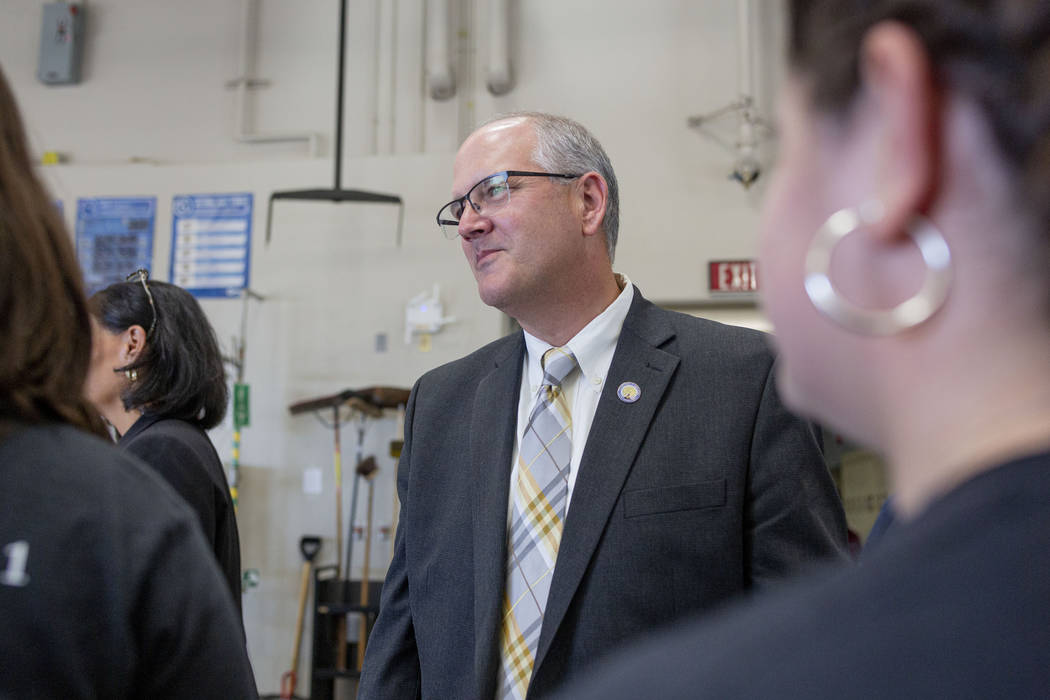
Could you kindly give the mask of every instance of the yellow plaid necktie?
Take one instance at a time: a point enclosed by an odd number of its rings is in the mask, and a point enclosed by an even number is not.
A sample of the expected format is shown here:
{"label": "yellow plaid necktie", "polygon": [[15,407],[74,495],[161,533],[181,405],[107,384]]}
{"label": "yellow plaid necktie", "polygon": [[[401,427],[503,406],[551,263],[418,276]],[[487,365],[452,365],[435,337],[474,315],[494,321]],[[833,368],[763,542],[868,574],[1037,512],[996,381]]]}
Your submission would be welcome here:
{"label": "yellow plaid necktie", "polygon": [[547,598],[556,561],[566,508],[571,456],[571,415],[561,388],[562,382],[577,365],[576,357],[566,348],[551,348],[544,353],[542,361],[544,377],[527,425],[521,438],[517,478],[511,489],[512,505],[511,527],[508,536],[508,555],[500,646],[502,675],[497,695],[498,700],[522,700],[525,696],[532,673]]}

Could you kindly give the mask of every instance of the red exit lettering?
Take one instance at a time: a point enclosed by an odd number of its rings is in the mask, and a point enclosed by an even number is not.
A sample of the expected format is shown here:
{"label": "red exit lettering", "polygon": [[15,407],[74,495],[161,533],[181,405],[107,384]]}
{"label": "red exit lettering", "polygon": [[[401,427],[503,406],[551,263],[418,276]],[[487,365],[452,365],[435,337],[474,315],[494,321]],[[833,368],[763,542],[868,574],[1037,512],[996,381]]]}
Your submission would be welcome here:
{"label": "red exit lettering", "polygon": [[752,260],[739,260],[735,261],[709,261],[709,291],[725,293],[751,293],[759,291],[756,262]]}

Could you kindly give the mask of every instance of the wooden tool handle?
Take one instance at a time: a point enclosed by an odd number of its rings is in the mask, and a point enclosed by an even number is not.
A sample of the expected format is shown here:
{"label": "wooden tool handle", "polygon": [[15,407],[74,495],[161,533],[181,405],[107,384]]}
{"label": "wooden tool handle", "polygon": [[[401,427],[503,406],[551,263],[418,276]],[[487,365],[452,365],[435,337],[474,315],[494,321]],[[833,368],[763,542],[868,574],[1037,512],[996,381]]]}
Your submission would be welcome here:
{"label": "wooden tool handle", "polygon": [[296,676],[298,671],[299,657],[304,617],[307,597],[308,594],[311,563],[308,561],[303,563],[301,573],[298,609],[294,640],[292,660],[290,668],[293,680]]}
{"label": "wooden tool handle", "polygon": [[[361,583],[361,594],[360,603],[362,607],[367,607],[369,600],[369,586],[370,548],[373,525],[373,500],[374,489],[370,474],[367,478],[368,484],[367,519],[366,523],[365,542]],[[363,669],[366,643],[368,615],[367,611],[362,611],[360,623],[358,650],[358,670]]]}

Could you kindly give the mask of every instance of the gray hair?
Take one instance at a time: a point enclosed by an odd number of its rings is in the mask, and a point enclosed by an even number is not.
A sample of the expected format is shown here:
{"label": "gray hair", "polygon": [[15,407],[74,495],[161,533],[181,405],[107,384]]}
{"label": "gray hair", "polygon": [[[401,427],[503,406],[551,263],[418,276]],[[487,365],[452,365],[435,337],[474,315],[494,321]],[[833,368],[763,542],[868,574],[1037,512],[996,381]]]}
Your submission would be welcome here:
{"label": "gray hair", "polygon": [[555,173],[578,174],[594,171],[603,176],[608,188],[608,194],[604,219],[602,224],[609,260],[613,261],[618,235],[619,211],[618,184],[610,159],[599,142],[584,126],[569,118],[540,112],[518,111],[499,115],[483,122],[482,126],[510,119],[524,118],[528,120],[536,137],[536,144],[532,156],[533,162],[546,171]]}

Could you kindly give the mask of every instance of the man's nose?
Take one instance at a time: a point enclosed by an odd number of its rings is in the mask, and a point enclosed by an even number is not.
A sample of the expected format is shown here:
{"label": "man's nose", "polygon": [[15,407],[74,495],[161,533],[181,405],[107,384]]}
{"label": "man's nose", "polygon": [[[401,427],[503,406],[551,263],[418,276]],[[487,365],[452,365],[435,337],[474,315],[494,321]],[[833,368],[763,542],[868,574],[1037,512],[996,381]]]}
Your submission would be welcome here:
{"label": "man's nose", "polygon": [[488,232],[491,228],[491,222],[488,217],[478,213],[475,209],[472,203],[468,202],[464,208],[459,219],[458,232],[461,237],[469,239]]}

